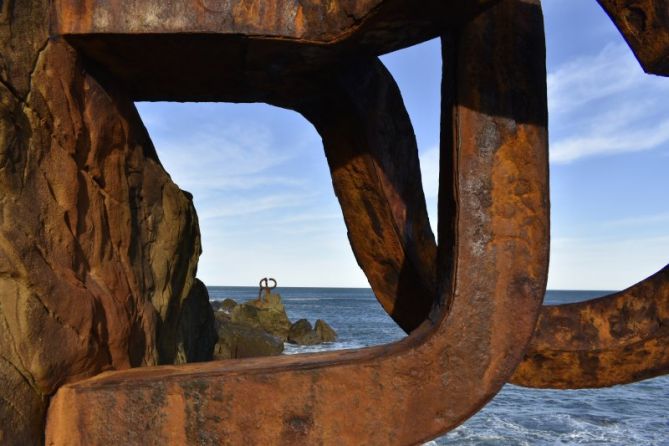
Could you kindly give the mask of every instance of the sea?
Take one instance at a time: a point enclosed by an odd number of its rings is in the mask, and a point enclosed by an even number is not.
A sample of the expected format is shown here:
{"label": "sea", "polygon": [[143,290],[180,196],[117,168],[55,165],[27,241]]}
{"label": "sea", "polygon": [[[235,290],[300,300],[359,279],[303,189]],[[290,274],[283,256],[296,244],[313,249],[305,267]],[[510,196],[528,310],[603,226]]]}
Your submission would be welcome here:
{"label": "sea", "polygon": [[[442,445],[669,445],[669,375],[627,385],[602,389],[570,390],[545,390],[529,389],[507,384],[487,406],[455,430],[426,444],[427,446]],[[337,342],[314,346],[302,347],[286,343],[284,354],[292,354],[364,347],[392,342],[402,338],[406,335],[383,310],[369,288],[299,288],[282,287],[275,290],[281,295],[289,318],[294,321],[304,318],[314,323],[318,319],[323,319],[338,332]],[[610,293],[610,291],[549,291],[545,295],[546,304],[561,304],[591,299]],[[211,300],[231,298],[239,302],[257,298],[258,287],[213,287],[208,287]]]}

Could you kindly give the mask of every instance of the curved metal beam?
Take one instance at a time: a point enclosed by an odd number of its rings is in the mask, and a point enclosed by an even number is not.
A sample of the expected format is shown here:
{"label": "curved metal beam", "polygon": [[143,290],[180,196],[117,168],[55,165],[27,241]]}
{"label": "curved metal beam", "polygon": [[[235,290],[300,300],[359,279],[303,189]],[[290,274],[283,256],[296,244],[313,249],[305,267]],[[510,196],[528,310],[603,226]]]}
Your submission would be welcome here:
{"label": "curved metal beam", "polygon": [[[506,0],[463,28],[446,51],[454,68],[445,83],[454,83],[454,95],[443,103],[445,115],[452,119],[453,138],[444,145],[442,156],[452,160],[452,174],[440,178],[453,195],[448,201],[456,202],[452,232],[444,236],[453,242],[439,249],[456,254],[452,268],[438,272],[440,301],[450,303],[447,316],[444,305],[434,313],[434,322],[426,322],[402,342],[368,349],[302,356],[218,362],[175,367],[167,366],[112,372],[62,387],[55,396],[49,410],[46,438],[48,444],[98,444],[142,441],[149,436],[157,442],[219,444],[416,444],[448,431],[476,412],[502,387],[520,360],[534,327],[544,292],[548,257],[548,211],[545,67],[536,50],[543,51],[543,28],[539,1]],[[355,80],[346,74],[364,65],[372,83],[357,100],[360,108],[375,117],[375,111],[388,105],[378,93],[391,81],[372,59],[362,59],[333,72],[332,90],[345,92]],[[392,125],[365,127],[370,131],[395,131]],[[338,132],[323,132],[329,139]]]}
{"label": "curved metal beam", "polygon": [[610,17],[634,53],[642,67],[647,73],[665,76],[669,76],[669,0],[597,0],[600,5]]}
{"label": "curved metal beam", "polygon": [[579,388],[602,387],[628,383],[669,373],[669,264],[662,270],[624,291],[589,301],[565,305],[547,306],[543,308],[527,355],[512,377],[512,383],[528,387],[551,388]]}
{"label": "curved metal beam", "polygon": [[[589,301],[565,305],[544,307],[527,354],[511,379],[512,383],[523,386],[545,388],[583,388],[602,387],[628,383],[669,373],[669,265],[657,273],[623,291]],[[597,0],[618,28],[646,72],[665,76],[669,76],[669,2],[665,0],[643,0],[631,2],[624,0]]]}
{"label": "curved metal beam", "polygon": [[444,27],[461,25],[500,0],[423,0],[419,3],[399,0],[315,1],[272,0],[186,0],[174,1],[152,0],[125,0],[121,3],[99,0],[53,0],[53,34],[65,36],[81,36],[198,34],[288,40],[305,44],[354,48],[355,52],[379,55],[436,37]]}
{"label": "curved metal beam", "polygon": [[406,332],[410,332],[424,322],[437,299],[436,286],[436,243],[428,220],[415,137],[411,123],[403,104],[401,94],[391,75],[381,63],[357,63],[331,78],[327,76],[320,81],[322,94],[315,98],[292,106],[314,124],[322,137],[335,191],[340,204],[348,231],[348,237],[358,263],[365,273],[375,295],[386,311]]}
{"label": "curved metal beam", "polygon": [[326,64],[336,65],[353,57],[379,55],[437,37],[447,28],[457,28],[499,0],[424,0],[412,2],[406,0],[314,1],[272,0],[126,0],[121,2],[96,0],[53,0],[52,35],[64,38],[80,52],[124,87],[134,100],[209,101],[266,101],[252,86],[260,82],[283,81],[290,85],[297,75],[304,77],[306,72],[317,77]]}

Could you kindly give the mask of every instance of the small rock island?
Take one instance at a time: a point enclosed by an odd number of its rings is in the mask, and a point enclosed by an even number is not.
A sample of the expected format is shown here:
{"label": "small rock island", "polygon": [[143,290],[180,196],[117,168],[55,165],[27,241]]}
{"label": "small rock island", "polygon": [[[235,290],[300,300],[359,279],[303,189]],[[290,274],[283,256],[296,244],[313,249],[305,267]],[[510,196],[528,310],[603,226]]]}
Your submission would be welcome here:
{"label": "small rock island", "polygon": [[269,288],[264,288],[256,299],[241,303],[229,298],[221,301],[210,301],[214,311],[216,331],[218,335],[218,340],[214,348],[213,360],[279,355],[284,351],[284,342],[300,345],[312,345],[335,341],[337,337],[335,330],[322,320],[316,320],[314,327],[307,319],[300,319],[293,324],[289,319],[279,294],[270,292]]}

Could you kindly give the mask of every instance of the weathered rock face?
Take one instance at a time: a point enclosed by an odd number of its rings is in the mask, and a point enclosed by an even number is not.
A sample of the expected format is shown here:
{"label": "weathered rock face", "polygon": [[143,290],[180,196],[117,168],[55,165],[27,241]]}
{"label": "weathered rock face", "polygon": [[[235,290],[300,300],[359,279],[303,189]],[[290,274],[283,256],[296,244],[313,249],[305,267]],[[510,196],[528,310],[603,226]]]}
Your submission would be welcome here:
{"label": "weathered rock face", "polygon": [[313,345],[322,343],[335,341],[337,336],[335,330],[322,320],[317,320],[313,328],[311,324],[307,319],[300,319],[291,326],[288,336],[288,342],[300,345]]}
{"label": "weathered rock face", "polygon": [[179,326],[184,302],[193,285],[200,246],[197,218],[189,195],[181,191],[164,171],[131,100],[110,82],[93,79],[75,52],[62,39],[47,40],[49,2],[43,0],[0,2],[0,285],[0,443],[28,445],[42,442],[45,404],[59,386],[106,370],[174,362],[177,358],[177,344],[188,345]]}
{"label": "weathered rock face", "polygon": [[179,325],[179,338],[177,346],[177,356],[174,362],[179,363],[199,362],[212,360],[212,353],[217,342],[218,337],[215,325],[214,313],[210,302],[207,288],[199,279],[195,279],[188,296],[182,303],[182,310]]}
{"label": "weathered rock face", "polygon": [[336,331],[328,324],[324,320],[318,319],[315,324],[314,329],[318,336],[321,342],[334,342],[337,337]]}
{"label": "weathered rock face", "polygon": [[232,322],[228,316],[222,311],[216,311],[216,328],[218,336],[218,340],[214,349],[213,359],[217,360],[266,356],[272,356],[282,354],[284,347],[283,340],[266,332],[261,328],[239,323]]}
{"label": "weathered rock face", "polygon": [[[237,305],[231,312],[231,320],[234,322],[262,329],[271,335],[279,337],[284,341],[287,339],[291,324],[281,300],[276,298],[271,298],[266,301],[256,300]],[[269,295],[273,297],[279,295]]]}
{"label": "weathered rock face", "polygon": [[288,337],[288,342],[300,345],[312,345],[320,343],[320,341],[311,324],[307,319],[300,319],[291,326]]}
{"label": "weathered rock face", "polygon": [[333,342],[336,338],[336,333],[325,321],[317,320],[315,329],[307,319],[301,319],[292,324],[289,320],[279,294],[273,294],[268,292],[260,299],[250,301],[240,304],[231,299],[226,299],[222,302],[212,302],[211,306],[215,309],[216,328],[218,336],[218,340],[214,349],[214,359],[224,359],[278,355],[284,350],[283,342],[287,341],[294,344],[303,345],[313,345],[325,342]]}
{"label": "weathered rock face", "polygon": [[[518,364],[530,338],[544,293],[548,258],[548,212],[545,72],[540,1],[488,1],[428,2],[443,5],[444,17],[462,17],[457,6],[485,3],[491,7],[474,21],[451,28],[443,37],[445,61],[442,108],[442,129],[438,251],[416,228],[428,219],[416,205],[422,198],[414,143],[400,94],[390,76],[372,56],[389,47],[373,47],[390,36],[407,45],[422,39],[409,31],[421,27],[401,18],[419,10],[440,18],[433,8],[416,7],[416,2],[396,1],[378,2],[366,23],[354,19],[346,34],[334,34],[320,13],[322,5],[348,17],[362,2],[319,2],[319,8],[310,8],[311,2],[253,2],[163,2],[116,2],[79,0],[55,16],[85,32],[98,24],[107,34],[88,39],[90,54],[98,53],[145,98],[195,97],[197,86],[203,99],[266,101],[299,111],[312,122],[322,136],[358,261],[373,285],[393,281],[386,290],[385,308],[412,333],[406,340],[386,346],[355,351],[224,364],[210,363],[189,367],[119,371],[61,388],[50,408],[47,438],[54,444],[115,444],[150,440],[160,444],[217,443],[242,444],[419,444],[458,425],[495,395]],[[218,40],[208,46],[193,44],[193,32],[180,42],[178,33],[214,8],[218,12],[212,32],[227,22],[242,45],[232,49]],[[304,71],[308,54],[328,49],[310,39],[309,27],[320,36],[342,36],[329,42],[349,46],[355,57],[347,58],[331,52],[333,65],[316,67],[324,75],[314,78]],[[128,54],[125,47],[150,63],[135,65],[116,63]],[[168,51],[158,52],[140,42],[161,41]],[[198,81],[198,73],[210,73],[216,80],[209,85]],[[299,45],[303,51],[289,52],[271,51]],[[243,82],[221,81],[223,71]],[[166,83],[155,82],[152,72],[165,75]],[[218,61],[223,70],[211,70],[211,61]],[[201,6],[185,16],[186,5]],[[237,18],[252,18],[247,29]],[[435,253],[434,262],[420,253]],[[356,399],[353,411],[350,396],[365,395]],[[192,61],[208,65],[202,71]],[[211,37],[201,33],[197,38],[206,41]],[[133,38],[143,31],[145,40]],[[154,26],[152,35],[143,24]],[[181,45],[189,51],[174,52]],[[434,276],[436,288],[428,284]]]}
{"label": "weathered rock face", "polygon": [[210,302],[211,305],[214,311],[223,311],[224,313],[229,315],[232,311],[238,304],[234,299],[227,298],[222,301],[215,300]]}

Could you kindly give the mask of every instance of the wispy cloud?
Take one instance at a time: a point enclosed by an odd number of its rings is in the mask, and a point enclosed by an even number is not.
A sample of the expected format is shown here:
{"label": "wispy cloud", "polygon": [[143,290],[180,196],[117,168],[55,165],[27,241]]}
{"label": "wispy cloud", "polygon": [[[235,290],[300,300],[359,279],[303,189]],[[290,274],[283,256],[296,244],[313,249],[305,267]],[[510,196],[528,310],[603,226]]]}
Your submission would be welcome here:
{"label": "wispy cloud", "polygon": [[439,171],[439,159],[440,151],[438,145],[419,152],[419,156],[421,171],[422,186],[425,194],[428,216],[433,233],[437,234],[438,208]]}
{"label": "wispy cloud", "polygon": [[213,206],[209,206],[199,213],[202,220],[229,217],[236,217],[260,213],[280,209],[285,210],[288,208],[300,208],[318,196],[316,194],[308,193],[282,193],[278,194],[265,195],[255,198],[243,197],[225,201],[225,205],[217,208]]}
{"label": "wispy cloud", "polygon": [[624,45],[607,45],[598,55],[579,57],[565,64],[554,72],[548,74],[547,80],[550,111],[554,113],[564,113],[593,101],[628,89],[636,84],[643,72],[629,50]]}
{"label": "wispy cloud", "polygon": [[225,189],[247,189],[259,186],[275,184],[285,185],[298,183],[297,179],[272,174],[271,169],[294,158],[296,154],[295,150],[276,150],[274,145],[277,145],[268,129],[261,126],[243,131],[236,126],[220,128],[214,134],[199,130],[190,135],[187,140],[175,140],[169,137],[157,137],[155,142],[162,162],[178,184],[188,184],[190,188]]}
{"label": "wispy cloud", "polygon": [[582,158],[596,155],[621,153],[641,151],[652,149],[669,141],[669,119],[654,125],[636,129],[628,128],[607,132],[602,134],[594,130],[586,134],[571,138],[565,138],[554,143],[551,149],[551,161],[558,163],[565,163]]}
{"label": "wispy cloud", "polygon": [[319,283],[310,281],[322,271],[332,272],[336,258],[347,266],[348,276],[360,282],[360,271],[348,246],[343,218],[336,202],[320,138],[313,127],[296,113],[261,105],[201,104],[144,104],[138,106],[162,163],[178,185],[192,193],[199,218],[204,253],[201,258],[199,276],[208,284],[235,283],[255,283],[261,274],[276,274],[285,286],[291,279],[294,284]]}
{"label": "wispy cloud", "polygon": [[314,223],[332,221],[339,221],[343,219],[342,212],[336,213],[324,213],[306,212],[304,213],[300,213],[279,219],[273,223],[278,224],[290,224],[301,223],[305,222]]}
{"label": "wispy cloud", "polygon": [[666,79],[645,75],[629,49],[623,44],[610,44],[595,56],[581,57],[564,65],[548,76],[549,109],[551,120],[551,161],[555,163],[567,163],[586,157],[617,154],[655,149],[669,142],[669,118],[665,117],[669,109],[663,98],[669,90],[669,83]]}

